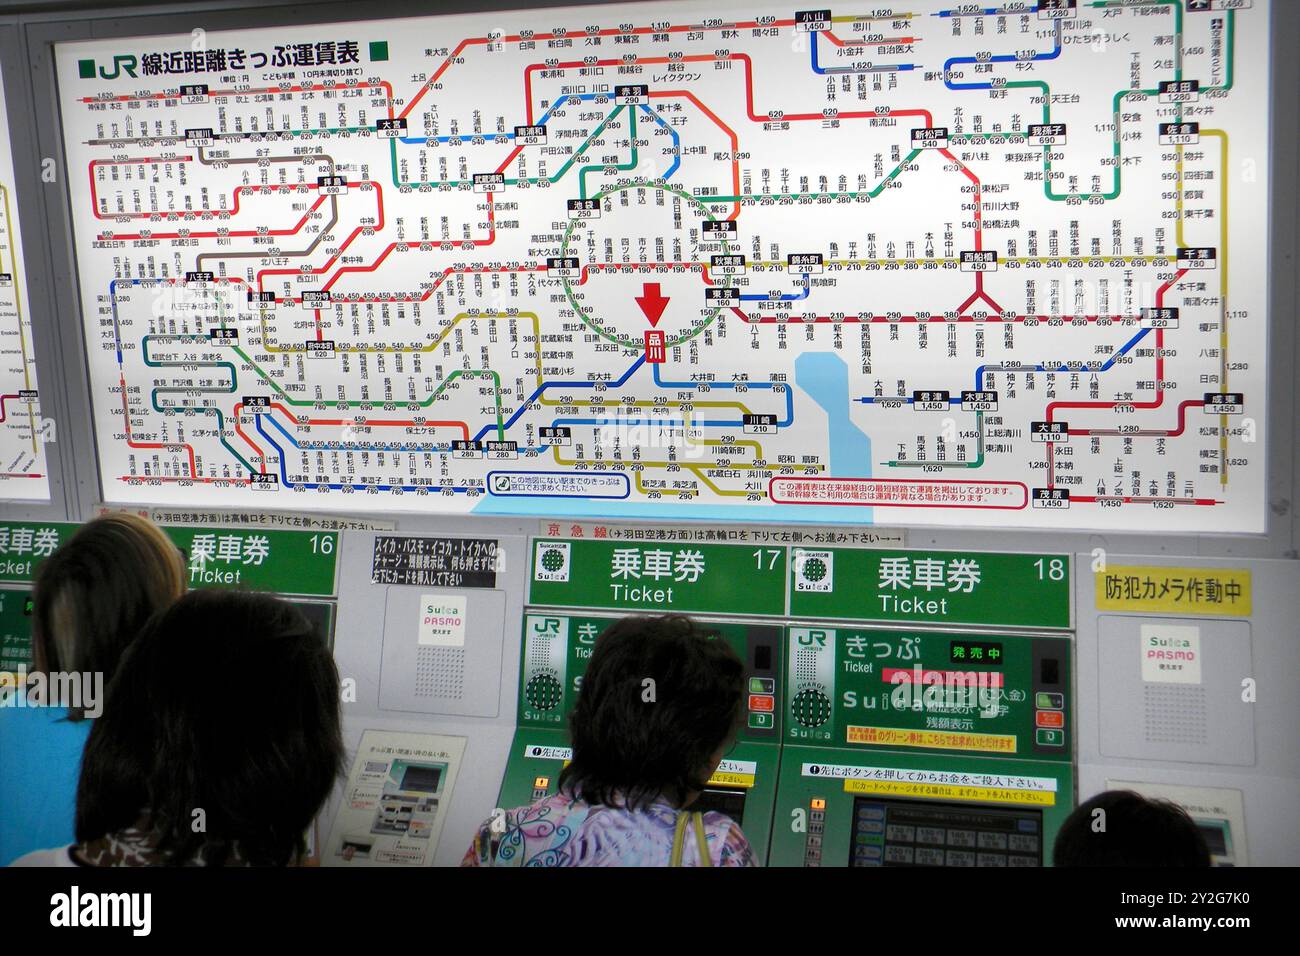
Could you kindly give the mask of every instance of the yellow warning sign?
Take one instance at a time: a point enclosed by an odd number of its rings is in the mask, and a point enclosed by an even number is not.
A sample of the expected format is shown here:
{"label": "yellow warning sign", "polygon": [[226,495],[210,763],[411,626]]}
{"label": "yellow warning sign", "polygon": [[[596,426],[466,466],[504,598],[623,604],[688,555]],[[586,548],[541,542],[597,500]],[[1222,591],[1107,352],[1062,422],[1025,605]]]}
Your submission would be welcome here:
{"label": "yellow warning sign", "polygon": [[1110,566],[1095,573],[1095,599],[1098,610],[1111,610],[1247,617],[1252,612],[1251,572],[1247,569],[1202,567]]}
{"label": "yellow warning sign", "polygon": [[717,771],[707,782],[712,785],[728,786],[746,788],[751,788],[755,786],[755,774]]}
{"label": "yellow warning sign", "polygon": [[846,779],[843,790],[849,793],[928,798],[1042,806],[1055,806],[1055,792],[965,786],[948,784]]}
{"label": "yellow warning sign", "polygon": [[1016,753],[1017,740],[1014,735],[966,733],[865,726],[848,726],[847,731],[847,742],[851,744],[869,744],[883,746],[896,746],[1005,753]]}

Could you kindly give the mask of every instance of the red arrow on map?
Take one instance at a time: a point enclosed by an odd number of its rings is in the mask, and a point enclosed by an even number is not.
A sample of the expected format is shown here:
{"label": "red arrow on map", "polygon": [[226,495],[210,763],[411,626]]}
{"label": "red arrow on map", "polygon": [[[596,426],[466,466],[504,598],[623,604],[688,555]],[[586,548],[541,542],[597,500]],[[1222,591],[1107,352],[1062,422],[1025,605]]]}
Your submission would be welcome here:
{"label": "red arrow on map", "polygon": [[652,327],[656,326],[671,299],[662,296],[659,283],[644,283],[643,296],[634,297]]}

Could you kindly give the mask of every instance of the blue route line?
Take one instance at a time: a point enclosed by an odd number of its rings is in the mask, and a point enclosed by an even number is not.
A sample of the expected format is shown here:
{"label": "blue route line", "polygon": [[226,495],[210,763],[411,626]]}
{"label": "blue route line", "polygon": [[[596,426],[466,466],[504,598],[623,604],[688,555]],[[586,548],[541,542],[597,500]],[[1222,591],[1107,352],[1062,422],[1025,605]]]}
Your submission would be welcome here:
{"label": "blue route line", "polygon": [[280,464],[280,476],[281,486],[286,488],[297,485],[309,488],[324,487],[333,490],[341,490],[345,488],[351,488],[355,490],[365,490],[373,488],[379,491],[391,491],[399,488],[404,491],[416,491],[441,492],[449,490],[458,493],[465,493],[471,490],[486,492],[486,488],[478,488],[472,489],[467,486],[409,485],[375,484],[344,482],[337,483],[319,482],[290,482],[287,477],[284,450],[262,426],[262,419],[270,416],[264,415],[256,415],[254,421],[256,429],[278,453]]}
{"label": "blue route line", "polygon": [[679,169],[681,164],[680,153],[680,137],[676,130],[664,120],[661,115],[647,104],[641,104],[641,109],[661,126],[668,131],[673,143],[673,163],[661,178],[666,181]]}
{"label": "blue route line", "polygon": [[946,10],[930,14],[942,18],[948,18],[956,16],[1003,15],[1026,14],[1037,12],[1039,7],[1035,6],[1011,11],[999,8],[983,8],[979,10]]}
{"label": "blue route line", "polygon": [[[670,388],[697,389],[706,383],[711,389],[724,388],[734,389],[739,384],[755,389],[773,389],[779,384],[783,386],[786,402],[786,416],[784,420],[776,422],[778,427],[788,427],[794,422],[793,395],[791,386],[787,383],[763,382],[712,382],[704,383],[687,381],[662,381],[660,373],[660,364],[652,365],[655,384],[660,387]],[[743,427],[743,420],[739,421],[697,421],[692,424],[727,427]]]}
{"label": "blue route line", "polygon": [[739,301],[797,301],[809,298],[810,286],[809,274],[805,273],[801,275],[802,282],[801,293],[797,294],[793,293],[776,296],[771,296],[764,294],[754,293],[740,294]]}
{"label": "blue route line", "polygon": [[1029,59],[1022,59],[1016,55],[1001,55],[984,58],[974,57],[953,57],[946,60],[943,69],[945,86],[952,90],[994,89],[992,82],[972,83],[953,83],[948,78],[948,74],[953,64],[1004,63],[1029,62],[1055,59],[1060,55],[1062,48],[1061,42],[1060,19],[1055,21],[1056,27],[1054,31],[1054,50],[1050,53],[1037,53]]}
{"label": "blue route line", "polygon": [[[1003,366],[996,366],[983,365],[978,367],[975,373],[975,391],[983,390],[984,375],[986,371],[1027,371],[1097,373],[1109,370],[1119,358],[1127,353],[1152,330],[1143,328],[1126,343],[1114,354],[1098,367],[1087,367],[1080,369],[1073,369],[1064,364],[1052,367],[1041,364],[1030,366],[1019,366],[1009,369]],[[870,405],[879,402],[902,402],[911,405],[913,398],[893,397],[864,397],[856,400],[861,403]],[[958,397],[949,397],[949,404],[959,404],[962,399]]]}
{"label": "blue route line", "polygon": [[[815,73],[824,75],[829,74],[886,72],[899,72],[916,70],[916,64],[889,64],[871,67],[867,69],[859,69],[852,67],[821,67],[819,63],[818,48],[818,30],[811,33],[810,49],[811,53],[811,67]],[[854,46],[867,44],[849,43]]]}
{"label": "blue route line", "polygon": [[[399,142],[413,144],[427,144],[431,142],[446,143],[459,140],[462,145],[467,140],[471,140],[477,137],[482,137],[486,143],[502,138],[514,140],[516,135],[512,132],[487,134],[479,133],[418,137],[414,136],[400,137]],[[575,97],[580,100],[587,101],[593,100],[600,96],[606,97],[610,94],[582,94],[566,95],[559,97],[533,125],[538,126],[544,126],[554,111]]]}
{"label": "blue route line", "polygon": [[[641,354],[620,379],[611,383],[605,383],[593,381],[568,381],[546,382],[541,383],[528,399],[524,401],[510,418],[502,425],[502,432],[511,427],[527,409],[530,404],[538,398],[549,388],[555,387],[578,388],[592,388],[599,384],[605,384],[611,387],[621,387],[645,362],[645,355]],[[484,435],[495,429],[496,425],[487,425],[476,434],[474,440],[478,441],[482,440]]]}

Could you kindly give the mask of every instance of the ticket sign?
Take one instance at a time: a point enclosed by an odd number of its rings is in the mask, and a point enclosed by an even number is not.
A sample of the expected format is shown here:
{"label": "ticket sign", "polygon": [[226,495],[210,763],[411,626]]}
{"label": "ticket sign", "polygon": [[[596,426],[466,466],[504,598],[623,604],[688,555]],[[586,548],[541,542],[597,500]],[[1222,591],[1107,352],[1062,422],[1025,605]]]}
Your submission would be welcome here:
{"label": "ticket sign", "polygon": [[1017,554],[940,551],[933,552],[862,549],[791,549],[791,615],[853,620],[940,624],[961,624],[1063,628],[1070,627],[1070,556],[1065,554]]}
{"label": "ticket sign", "polygon": [[756,615],[783,615],[785,606],[787,548],[750,545],[706,545],[676,542],[630,542],[562,540],[535,541],[529,596],[530,605],[619,609],[645,613],[686,612],[742,613]]}
{"label": "ticket sign", "polygon": [[935,752],[1070,761],[1072,728],[1068,638],[870,630],[809,625],[788,628],[788,671],[783,739],[786,743],[911,752]]}
{"label": "ticket sign", "polygon": [[338,532],[186,527],[165,527],[164,531],[185,555],[189,587],[232,587],[289,594],[331,596],[336,592]]}
{"label": "ticket sign", "polygon": [[39,565],[76,531],[79,525],[72,523],[46,522],[2,522],[0,526],[0,581],[31,583]]}
{"label": "ticket sign", "polygon": [[[335,594],[338,532],[186,527],[166,527],[162,529],[185,556],[188,587],[225,586],[292,594],[329,596]],[[49,522],[0,522],[0,582],[32,582],[38,566],[77,531],[80,524]]]}

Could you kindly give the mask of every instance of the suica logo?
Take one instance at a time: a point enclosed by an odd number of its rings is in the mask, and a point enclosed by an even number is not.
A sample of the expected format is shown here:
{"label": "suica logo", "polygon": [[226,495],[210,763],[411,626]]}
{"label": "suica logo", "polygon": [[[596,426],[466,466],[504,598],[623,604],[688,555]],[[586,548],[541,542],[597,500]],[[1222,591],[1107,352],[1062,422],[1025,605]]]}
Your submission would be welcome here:
{"label": "suica logo", "polygon": [[151,930],[151,893],[83,893],[73,884],[69,893],[56,893],[51,898],[50,925],[56,927],[130,927],[134,936],[148,936]]}

